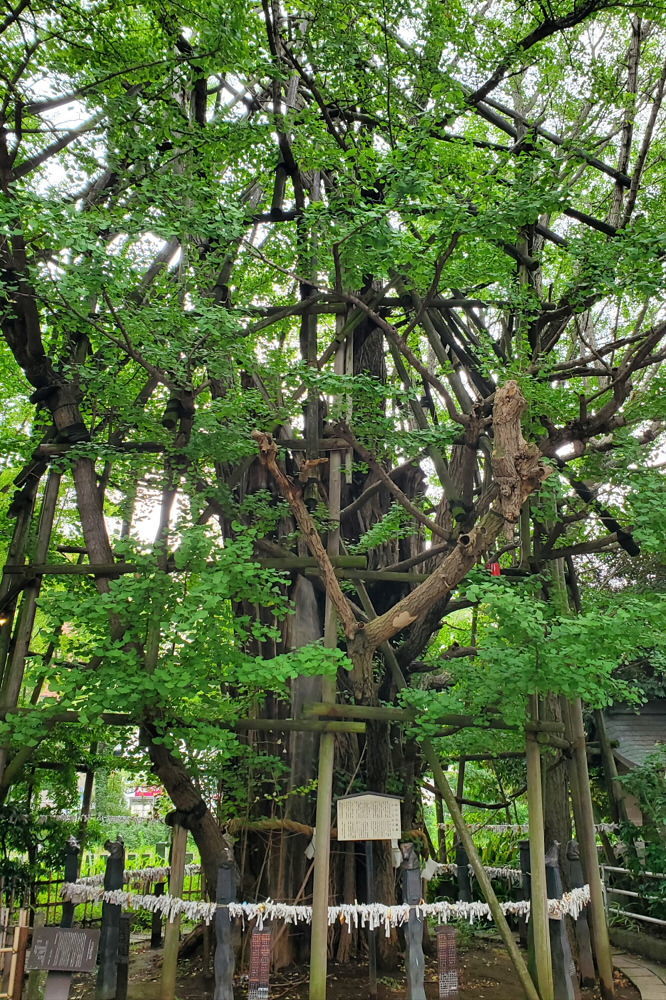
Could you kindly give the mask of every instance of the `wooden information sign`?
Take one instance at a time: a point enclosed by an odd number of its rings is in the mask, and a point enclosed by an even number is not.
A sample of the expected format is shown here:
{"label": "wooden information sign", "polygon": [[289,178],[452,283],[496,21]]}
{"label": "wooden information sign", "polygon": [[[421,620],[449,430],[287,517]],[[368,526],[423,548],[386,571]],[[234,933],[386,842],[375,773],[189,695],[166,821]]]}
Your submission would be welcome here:
{"label": "wooden information sign", "polygon": [[62,928],[56,927],[42,927],[34,929],[32,945],[26,965],[27,970],[74,972],[91,972],[95,970],[100,934],[100,930]]}
{"label": "wooden information sign", "polygon": [[371,792],[366,792],[337,799],[337,819],[338,841],[398,840],[401,835],[401,799],[397,796],[387,795]]}

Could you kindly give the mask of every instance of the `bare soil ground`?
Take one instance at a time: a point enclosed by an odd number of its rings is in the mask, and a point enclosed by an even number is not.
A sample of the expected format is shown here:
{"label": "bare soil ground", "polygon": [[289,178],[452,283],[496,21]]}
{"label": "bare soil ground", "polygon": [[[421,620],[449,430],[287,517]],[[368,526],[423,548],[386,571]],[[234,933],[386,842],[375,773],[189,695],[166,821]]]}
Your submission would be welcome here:
{"label": "bare soil ground", "polygon": [[[509,960],[498,940],[483,939],[462,950],[459,956],[460,983],[459,1000],[521,1000],[523,994]],[[159,1000],[160,952],[142,947],[132,951],[128,1000]],[[364,1000],[368,995],[366,967],[358,962],[342,966],[331,964],[329,968],[329,1000]],[[211,976],[204,973],[200,959],[180,962],[177,990],[177,1000],[209,1000],[214,992]],[[308,1000],[308,969],[296,968],[271,976],[271,1000]],[[404,981],[398,972],[383,976],[380,972],[378,1000],[405,1000],[406,995]],[[76,977],[71,996],[75,1000],[90,1000],[94,995],[94,977]],[[620,974],[616,972],[617,1000],[641,1000],[638,991]],[[428,959],[426,974],[426,993],[429,1000],[438,1000],[437,965]],[[247,978],[239,975],[235,989],[236,1000],[243,1000],[247,995]],[[599,994],[593,990],[584,990],[581,1000],[598,1000]]]}

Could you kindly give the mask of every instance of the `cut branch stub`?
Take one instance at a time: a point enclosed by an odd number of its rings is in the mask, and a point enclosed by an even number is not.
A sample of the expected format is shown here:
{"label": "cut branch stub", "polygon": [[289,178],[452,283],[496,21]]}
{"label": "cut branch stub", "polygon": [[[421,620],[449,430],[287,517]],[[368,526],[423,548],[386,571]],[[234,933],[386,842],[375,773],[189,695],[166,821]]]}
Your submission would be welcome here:
{"label": "cut branch stub", "polygon": [[521,427],[521,417],[527,405],[518,384],[514,381],[508,381],[496,394],[493,412],[493,423],[494,445],[492,457],[493,476],[499,490],[499,505],[505,521],[512,525],[518,521],[521,508],[526,498],[537,488],[550,472],[549,468],[542,463],[539,448],[524,439]]}
{"label": "cut branch stub", "polygon": [[281,469],[277,460],[278,447],[271,434],[253,430],[252,436],[259,448],[260,458],[273,478],[281,494],[290,506],[303,537],[312,555],[318,563],[326,589],[335,608],[347,638],[351,641],[361,626],[357,620],[350,604],[342,591],[330,558],[321,540],[316,526],[304,502],[301,490]]}

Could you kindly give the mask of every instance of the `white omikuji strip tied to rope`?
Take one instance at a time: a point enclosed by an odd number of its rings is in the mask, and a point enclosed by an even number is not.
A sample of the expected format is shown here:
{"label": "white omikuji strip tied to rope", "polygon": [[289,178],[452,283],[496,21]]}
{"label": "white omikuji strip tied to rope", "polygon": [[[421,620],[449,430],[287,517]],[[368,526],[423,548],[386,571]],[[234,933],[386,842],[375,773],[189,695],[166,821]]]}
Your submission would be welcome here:
{"label": "white omikuji strip tied to rope", "polygon": [[[124,870],[123,883],[135,885],[145,881],[154,883],[167,880],[170,874],[170,866],[152,867],[141,869]],[[104,885],[104,872],[94,875],[82,877],[77,881],[77,885],[98,886]],[[188,864],[184,866],[184,877],[199,875],[202,871],[202,866],[198,864]]]}
{"label": "white omikuji strip tied to rope", "polygon": [[[364,904],[355,903],[328,907],[328,924],[332,925],[338,922],[346,924],[350,932],[353,926],[373,930],[383,926],[388,937],[392,928],[407,922],[412,908],[420,919],[433,916],[441,924],[457,918],[473,923],[478,920],[491,919],[490,907],[485,902],[446,902],[422,903],[414,907],[404,904],[389,906],[380,903]],[[136,910],[143,909],[161,914],[169,921],[180,915],[194,922],[211,922],[218,907],[216,903],[181,899],[167,894],[160,896],[135,894],[121,890],[104,891],[101,887],[77,883],[65,883],[61,894],[64,899],[76,905],[90,901],[103,902]],[[289,924],[310,923],[312,918],[312,907],[269,901],[259,903],[231,903],[226,906],[231,917],[245,922],[255,920],[258,930],[267,922],[279,920]],[[566,914],[576,919],[590,898],[588,885],[566,892],[560,899],[548,900],[549,916],[560,919]],[[530,901],[503,902],[500,907],[504,913],[529,919]]]}
{"label": "white omikuji strip tied to rope", "polygon": [[[491,824],[487,825],[481,823],[477,824],[470,824],[470,830],[473,832],[494,832],[498,833],[511,832],[527,833],[529,830],[528,824]],[[600,823],[595,826],[596,832],[607,833],[611,833],[619,830],[619,825],[614,823]],[[448,829],[447,824],[439,824],[438,828],[442,830]]]}
{"label": "white omikuji strip tied to rope", "polygon": [[[516,886],[520,885],[522,880],[522,873],[519,869],[515,869],[507,867],[488,867],[484,866],[484,870],[490,879],[506,879],[509,884]],[[458,867],[456,864],[436,863],[436,873],[456,875],[458,871]],[[471,877],[474,876],[473,867],[469,865],[468,870]]]}

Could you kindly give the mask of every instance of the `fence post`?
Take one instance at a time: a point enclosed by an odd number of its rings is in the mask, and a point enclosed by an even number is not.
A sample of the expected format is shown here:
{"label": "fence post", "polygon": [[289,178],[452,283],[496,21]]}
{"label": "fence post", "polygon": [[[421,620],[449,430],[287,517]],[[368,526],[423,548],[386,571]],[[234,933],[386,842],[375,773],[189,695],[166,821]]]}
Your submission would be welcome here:
{"label": "fence post", "polygon": [[[38,1000],[43,992],[43,985],[47,974],[38,970],[33,970],[28,973],[27,996],[27,1000]],[[44,926],[45,922],[44,914],[39,911],[35,913],[33,923],[33,933],[38,928]]]}
{"label": "fence post", "polygon": [[[174,1000],[175,994],[180,931],[180,915],[177,914],[167,921],[165,929],[160,994],[160,1000]],[[170,865],[169,894],[175,897],[180,897],[183,890],[185,857],[188,833],[187,829],[176,824],[172,828],[172,842]]]}
{"label": "fence post", "polygon": [[229,860],[222,863],[218,868],[216,890],[216,901],[218,905],[215,915],[215,926],[216,940],[214,961],[215,983],[213,998],[217,1000],[233,1000],[233,979],[235,964],[235,959],[232,941],[232,930],[230,914],[226,905],[236,900],[236,876],[234,862]]}
{"label": "fence post", "polygon": [[[564,916],[549,916],[549,928],[553,973],[554,1000],[580,1000],[580,991],[578,985],[578,979],[572,955]],[[563,887],[558,858],[559,843],[554,840],[545,857],[547,894],[549,899],[560,899],[563,893]]]}
{"label": "fence post", "polygon": [[[103,902],[100,944],[100,960],[96,988],[96,1000],[114,1000],[116,992],[119,931],[121,906]],[[123,841],[119,838],[115,841],[107,841],[104,846],[109,853],[104,880],[104,889],[108,891],[122,889],[124,880],[125,854]]]}
{"label": "fence post", "polygon": [[[79,854],[80,848],[78,843],[74,837],[70,837],[65,847],[64,876],[65,883],[75,883],[78,877],[79,866]],[[64,928],[71,928],[74,921],[74,913],[75,907],[73,902],[65,901],[62,906],[62,914],[60,926]]]}
{"label": "fence post", "polygon": [[[151,931],[150,948],[159,948],[162,943],[162,916],[157,910],[152,914],[151,927]],[[154,895],[158,897],[164,894],[165,884],[161,882],[155,885]]]}
{"label": "fence post", "polygon": [[406,950],[407,994],[408,1000],[426,1000],[424,986],[425,964],[423,952],[423,922],[412,908],[420,902],[422,897],[422,883],[419,862],[412,843],[404,842],[399,845],[403,856],[401,867],[401,882],[403,902],[410,906],[408,922],[404,926]]}
{"label": "fence post", "polygon": [[[578,962],[581,986],[585,987],[594,986],[596,982],[596,976],[591,944],[590,931],[586,909],[583,909],[575,921],[575,931],[578,954]],[[572,839],[567,845],[566,855],[569,862],[569,875],[572,889],[584,886],[584,880],[578,842]]]}
{"label": "fence post", "polygon": [[14,935],[12,962],[12,972],[11,983],[8,990],[10,994],[10,1000],[21,1000],[24,982],[26,956],[30,931],[27,921],[27,911],[22,909],[19,915],[19,924],[15,930]]}

